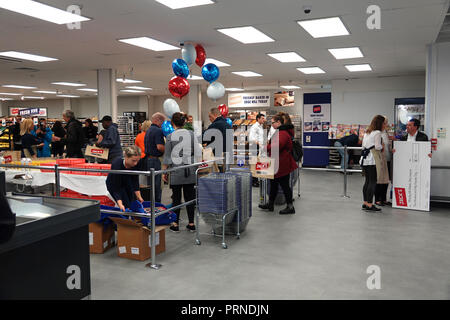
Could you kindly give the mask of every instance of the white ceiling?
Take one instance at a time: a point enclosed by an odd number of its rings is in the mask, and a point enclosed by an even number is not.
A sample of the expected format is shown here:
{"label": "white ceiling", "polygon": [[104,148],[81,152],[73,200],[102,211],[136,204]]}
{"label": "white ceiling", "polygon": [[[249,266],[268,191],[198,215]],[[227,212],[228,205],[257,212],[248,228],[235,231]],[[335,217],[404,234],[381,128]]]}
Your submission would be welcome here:
{"label": "white ceiling", "polygon": [[[71,88],[51,85],[53,81],[87,82],[89,88],[96,88],[96,68],[116,68],[119,75],[145,81],[141,85],[154,88],[151,94],[167,94],[167,83],[172,76],[171,61],[181,56],[181,51],[155,52],[121,43],[116,39],[139,36],[147,36],[175,45],[182,41],[191,41],[203,44],[209,57],[229,63],[231,67],[222,67],[219,80],[227,87],[254,86],[277,86],[278,82],[282,84],[327,83],[334,79],[414,74],[423,74],[425,70],[426,45],[435,41],[447,11],[449,0],[226,0],[217,0],[217,4],[174,10],[166,7],[153,0],[81,0],[76,3],[83,5],[82,15],[93,18],[90,22],[82,23],[81,30],[70,30],[64,25],[58,25],[0,9],[0,51],[18,51],[58,58],[57,62],[37,63],[32,62],[14,63],[0,62],[0,85],[7,84],[35,85],[41,90],[61,89],[65,92],[85,96],[92,95]],[[326,17],[340,16],[350,32],[350,36],[314,39],[297,24],[297,20]],[[252,25],[276,40],[275,42],[245,45],[218,32],[217,28],[240,26]],[[359,45],[364,54],[364,58],[346,60],[335,60],[327,49]],[[369,4],[377,4],[382,8],[381,30],[369,30],[366,26],[367,15],[366,10]],[[295,51],[307,60],[302,63],[281,63],[269,57],[265,53]],[[343,64],[370,63],[374,71],[366,73],[349,73]],[[318,66],[327,72],[323,75],[304,75],[295,69],[306,66]],[[41,2],[63,9],[72,4],[74,0],[46,0]],[[230,72],[248,70],[263,74],[262,78],[242,78]],[[0,92],[22,92],[30,95],[31,91],[0,88]],[[303,12],[302,5],[312,5],[312,12],[308,15]],[[36,68],[38,72],[14,70],[21,67]],[[202,81],[191,81],[191,85],[201,84],[204,90],[208,83]],[[192,74],[201,75],[200,68],[194,65]]]}

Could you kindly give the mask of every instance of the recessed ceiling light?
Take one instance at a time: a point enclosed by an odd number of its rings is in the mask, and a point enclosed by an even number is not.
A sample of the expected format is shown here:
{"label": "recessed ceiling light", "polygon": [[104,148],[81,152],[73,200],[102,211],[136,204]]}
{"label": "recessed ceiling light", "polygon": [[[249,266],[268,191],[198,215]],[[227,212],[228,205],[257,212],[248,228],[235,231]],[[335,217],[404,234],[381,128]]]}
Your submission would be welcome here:
{"label": "recessed ceiling light", "polygon": [[191,75],[193,74],[189,75],[187,79],[190,80],[203,80],[203,77],[202,77],[195,75]]}
{"label": "recessed ceiling light", "polygon": [[145,91],[135,90],[125,89],[127,90],[120,90],[121,92],[132,93],[145,93]]}
{"label": "recessed ceiling light", "polygon": [[305,62],[305,59],[303,58],[295,52],[287,52],[283,53],[268,53],[267,55],[279,61],[284,63],[295,62]]}
{"label": "recessed ceiling light", "polygon": [[212,58],[208,58],[205,60],[205,64],[212,63],[216,65],[218,67],[227,67],[231,65],[229,64]]}
{"label": "recessed ceiling light", "polygon": [[344,59],[359,58],[364,57],[359,47],[353,47],[349,48],[342,48],[332,49],[328,49],[331,54],[338,60]]}
{"label": "recessed ceiling light", "polygon": [[59,97],[74,98],[78,98],[81,96],[71,95],[66,95],[62,94],[60,95],[56,95]]}
{"label": "recessed ceiling light", "polygon": [[3,52],[0,52],[0,56],[2,56],[20,59],[38,62],[42,62],[55,61],[59,59],[52,58],[36,55],[18,52],[16,51],[7,51]]}
{"label": "recessed ceiling light", "polygon": [[272,42],[276,40],[269,37],[257,29],[251,26],[247,26],[243,27],[227,28],[216,30],[245,44],[256,43]]}
{"label": "recessed ceiling light", "polygon": [[44,97],[40,97],[28,96],[23,96],[24,99],[44,99]]}
{"label": "recessed ceiling light", "polygon": [[240,88],[226,88],[226,91],[235,92],[244,91],[244,89]]}
{"label": "recessed ceiling light", "polygon": [[18,85],[3,85],[3,87],[10,88],[26,89],[37,89],[37,87],[26,86]]}
{"label": "recessed ceiling light", "polygon": [[50,84],[65,86],[70,86],[77,87],[86,86],[86,84],[80,83],[63,82],[53,82]]}
{"label": "recessed ceiling light", "polygon": [[19,93],[0,93],[0,95],[15,96],[19,96],[23,94]]}
{"label": "recessed ceiling light", "polygon": [[134,86],[126,86],[127,89],[142,90],[151,90],[153,89],[148,87]]}
{"label": "recessed ceiling light", "polygon": [[346,65],[345,67],[351,72],[357,72],[368,71],[372,71],[370,64],[361,64],[357,65]]}
{"label": "recessed ceiling light", "polygon": [[58,24],[66,24],[91,20],[91,19],[63,10],[44,4],[35,1],[27,0],[0,0],[0,8],[12,11],[29,16],[47,21]]}
{"label": "recessed ceiling light", "polygon": [[301,89],[301,87],[293,85],[286,85],[284,86],[280,86],[281,88],[288,89]]}
{"label": "recessed ceiling light", "polygon": [[238,72],[231,72],[234,74],[244,77],[260,77],[263,75],[250,71],[240,71]]}
{"label": "recessed ceiling light", "polygon": [[306,74],[317,74],[326,73],[321,68],[317,67],[307,67],[303,68],[298,68],[296,69]]}
{"label": "recessed ceiling light", "polygon": [[77,89],[78,91],[93,92],[97,92],[98,90],[96,89],[86,88],[80,88],[82,89]]}
{"label": "recessed ceiling light", "polygon": [[138,38],[119,39],[118,41],[132,45],[155,51],[179,50],[180,48],[171,45],[148,37],[136,37]]}
{"label": "recessed ceiling light", "polygon": [[214,1],[208,0],[155,0],[158,2],[172,9],[177,9],[189,7],[199,6],[203,5],[212,4],[214,3]]}
{"label": "recessed ceiling light", "polygon": [[42,90],[38,91],[32,91],[35,93],[50,94],[57,94],[57,92],[55,91],[49,91]]}
{"label": "recessed ceiling light", "polygon": [[116,79],[117,82],[126,83],[142,83],[142,81],[129,79],[119,78]]}
{"label": "recessed ceiling light", "polygon": [[314,38],[319,38],[328,37],[349,35],[349,32],[339,17],[334,17],[330,18],[298,21],[296,22],[302,27]]}

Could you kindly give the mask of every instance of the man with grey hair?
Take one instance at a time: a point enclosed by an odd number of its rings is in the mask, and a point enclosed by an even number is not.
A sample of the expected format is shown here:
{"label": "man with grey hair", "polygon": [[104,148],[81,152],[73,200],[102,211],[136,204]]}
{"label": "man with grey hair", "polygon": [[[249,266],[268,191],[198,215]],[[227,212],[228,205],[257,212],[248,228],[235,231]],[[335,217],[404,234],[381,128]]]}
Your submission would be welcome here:
{"label": "man with grey hair", "polygon": [[65,110],[62,115],[64,120],[67,124],[65,128],[66,130],[66,134],[64,138],[61,138],[54,136],[51,141],[60,141],[66,145],[66,158],[84,158],[84,156],[81,149],[82,149],[84,142],[84,134],[82,128],[82,123],[76,119],[73,111],[69,110]]}
{"label": "man with grey hair", "polygon": [[[204,134],[204,144],[208,144],[208,145],[215,141],[216,137],[215,138],[215,139],[210,141],[205,138],[211,135],[207,133],[209,129],[210,130],[216,129],[216,130],[220,131],[222,138],[223,153],[227,152],[226,147],[226,136],[227,138],[226,131],[228,129],[232,129],[232,128],[227,122],[225,118],[223,117],[218,108],[211,108],[209,114],[209,119],[211,122],[210,126],[207,129]],[[223,155],[222,154],[218,154],[216,151],[215,155],[219,157]]]}
{"label": "man with grey hair", "polygon": [[[164,114],[158,112],[152,115],[151,120],[152,124],[145,134],[144,142],[145,148],[145,153],[147,161],[148,169],[153,168],[157,171],[157,170],[161,170],[161,162],[160,158],[164,155],[165,147],[165,141],[163,132],[161,128],[162,125],[165,120]],[[161,175],[155,176],[155,202],[161,202]],[[148,184],[150,185],[150,181]]]}

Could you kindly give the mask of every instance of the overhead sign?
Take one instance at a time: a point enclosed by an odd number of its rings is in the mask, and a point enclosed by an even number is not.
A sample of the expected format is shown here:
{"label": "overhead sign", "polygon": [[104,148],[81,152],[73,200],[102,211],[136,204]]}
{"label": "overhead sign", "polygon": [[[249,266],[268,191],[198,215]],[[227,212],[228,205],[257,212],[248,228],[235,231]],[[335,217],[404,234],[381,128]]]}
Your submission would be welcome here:
{"label": "overhead sign", "polygon": [[330,126],[331,116],[331,104],[304,104],[304,132],[328,132]]}
{"label": "overhead sign", "polygon": [[271,102],[270,93],[266,92],[252,92],[248,93],[233,93],[228,95],[228,108],[240,108],[267,107],[271,107]]}
{"label": "overhead sign", "polygon": [[9,107],[9,112],[11,116],[15,116],[19,115],[25,117],[39,116],[40,117],[47,117],[47,108],[33,108],[13,107]]}
{"label": "overhead sign", "polygon": [[394,162],[393,177],[393,207],[406,209],[426,211],[430,211],[430,188],[431,166],[431,160],[428,155],[431,153],[431,142],[410,142],[394,141],[394,148],[396,151],[393,158]]}

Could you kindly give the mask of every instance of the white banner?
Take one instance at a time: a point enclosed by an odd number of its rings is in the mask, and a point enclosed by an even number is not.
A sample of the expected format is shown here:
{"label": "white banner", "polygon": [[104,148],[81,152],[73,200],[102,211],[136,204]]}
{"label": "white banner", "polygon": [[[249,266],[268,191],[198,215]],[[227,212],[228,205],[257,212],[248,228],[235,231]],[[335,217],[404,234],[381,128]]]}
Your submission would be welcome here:
{"label": "white banner", "polygon": [[272,102],[270,92],[247,92],[245,93],[233,93],[228,95],[228,108],[241,108],[266,107],[270,107]]}
{"label": "white banner", "polygon": [[331,116],[331,104],[304,104],[304,132],[328,132],[330,126]]}
{"label": "white banner", "polygon": [[410,142],[394,141],[394,148],[396,151],[393,157],[393,195],[392,199],[393,207],[397,208],[426,211],[430,211],[430,187],[431,165],[431,160],[428,155],[431,153],[431,142]]}

